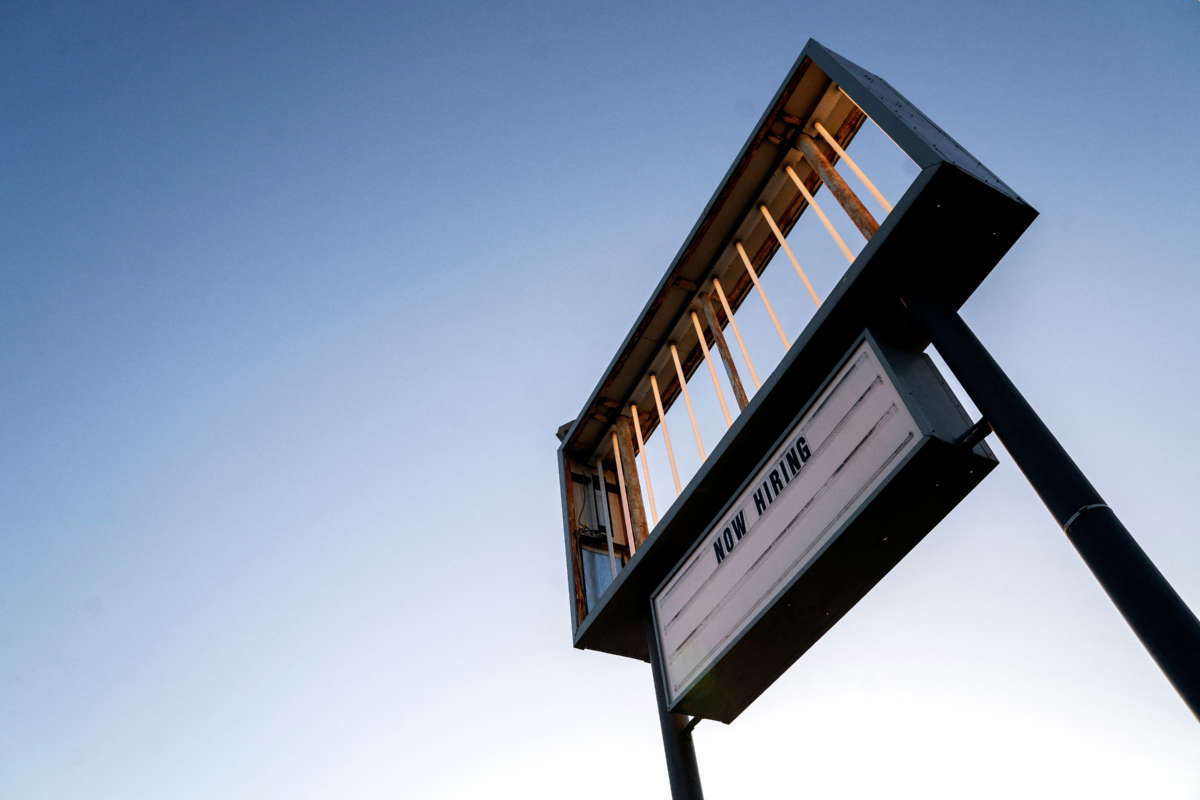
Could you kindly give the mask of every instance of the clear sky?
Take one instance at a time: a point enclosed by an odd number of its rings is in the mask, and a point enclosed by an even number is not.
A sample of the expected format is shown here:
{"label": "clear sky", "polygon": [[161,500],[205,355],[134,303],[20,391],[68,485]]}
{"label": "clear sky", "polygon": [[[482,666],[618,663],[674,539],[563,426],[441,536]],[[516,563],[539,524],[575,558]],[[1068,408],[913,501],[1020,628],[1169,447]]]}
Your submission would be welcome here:
{"label": "clear sky", "polygon": [[[1200,5],[1196,1],[1051,3],[726,3],[4,3],[0,15],[0,609],[0,798],[664,798],[668,792],[648,666],[571,647],[553,431],[580,407],[805,41],[810,35],[889,80],[1042,213],[962,312],[1184,598],[1200,609],[1200,544],[1197,540],[1200,172]],[[695,732],[708,797],[1197,797],[1200,792],[1200,727],[1138,643],[1004,452],[1000,467],[882,583],[731,727],[705,721]]]}

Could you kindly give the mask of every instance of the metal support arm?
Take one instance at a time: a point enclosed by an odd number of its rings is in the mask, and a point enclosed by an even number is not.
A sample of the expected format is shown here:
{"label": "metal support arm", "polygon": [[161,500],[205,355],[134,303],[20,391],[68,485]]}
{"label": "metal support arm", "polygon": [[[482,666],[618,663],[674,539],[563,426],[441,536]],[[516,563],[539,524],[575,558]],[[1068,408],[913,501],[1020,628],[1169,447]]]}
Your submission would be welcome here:
{"label": "metal support arm", "polygon": [[912,298],[906,303],[944,360],[967,392],[1115,605],[1193,713],[1200,719],[1200,622],[1151,561],[959,315],[930,298]]}

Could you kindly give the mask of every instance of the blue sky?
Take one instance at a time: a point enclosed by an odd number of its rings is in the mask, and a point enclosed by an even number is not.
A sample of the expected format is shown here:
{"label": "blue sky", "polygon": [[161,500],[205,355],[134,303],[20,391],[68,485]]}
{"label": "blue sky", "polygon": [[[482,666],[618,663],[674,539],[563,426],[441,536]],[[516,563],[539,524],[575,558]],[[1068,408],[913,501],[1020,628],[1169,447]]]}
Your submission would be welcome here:
{"label": "blue sky", "polygon": [[[0,270],[0,443],[0,796],[16,798],[505,797],[666,797],[667,790],[648,667],[570,647],[553,434],[581,405],[808,36],[884,76],[1042,213],[962,312],[1187,602],[1200,608],[1200,548],[1194,536],[1200,345],[1196,236],[1200,91],[1200,4],[1177,3],[656,4],[259,4],[8,3],[0,13]],[[832,795],[848,797],[1193,797],[1200,784],[1200,730],[1003,452],[1000,466],[926,541],[731,727],[702,722],[695,734],[709,797]]]}

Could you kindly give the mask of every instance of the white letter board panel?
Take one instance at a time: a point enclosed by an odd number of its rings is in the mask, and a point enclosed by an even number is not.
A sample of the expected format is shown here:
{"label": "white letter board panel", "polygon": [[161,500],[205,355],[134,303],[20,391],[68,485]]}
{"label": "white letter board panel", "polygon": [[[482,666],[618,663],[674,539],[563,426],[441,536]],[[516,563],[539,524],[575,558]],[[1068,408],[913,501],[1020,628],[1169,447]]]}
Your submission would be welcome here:
{"label": "white letter board panel", "polygon": [[652,598],[670,704],[674,703],[795,577],[802,573],[873,491],[891,475],[923,435],[868,339],[860,344],[750,482]]}

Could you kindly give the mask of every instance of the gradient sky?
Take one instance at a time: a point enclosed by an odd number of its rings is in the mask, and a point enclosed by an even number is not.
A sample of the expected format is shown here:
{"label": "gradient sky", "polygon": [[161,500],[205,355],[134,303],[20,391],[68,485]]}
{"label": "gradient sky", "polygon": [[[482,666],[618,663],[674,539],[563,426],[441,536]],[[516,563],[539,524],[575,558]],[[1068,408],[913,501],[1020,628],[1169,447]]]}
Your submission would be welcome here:
{"label": "gradient sky", "polygon": [[[648,666],[571,647],[553,432],[577,412],[808,36],[884,76],[1042,213],[962,312],[1190,606],[1200,609],[1200,544],[1197,540],[1200,172],[1200,4],[1192,0],[1145,3],[696,3],[4,3],[0,11],[0,325],[0,798],[664,798],[668,792]],[[1143,650],[1005,453],[1000,467],[857,607],[732,726],[704,721],[695,733],[707,797],[1196,798],[1200,792],[1200,727]]]}

